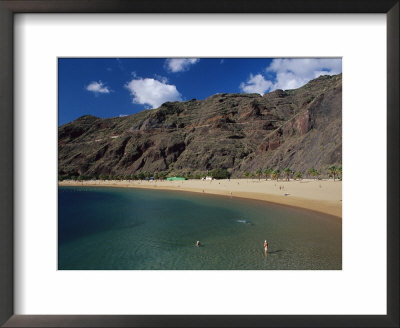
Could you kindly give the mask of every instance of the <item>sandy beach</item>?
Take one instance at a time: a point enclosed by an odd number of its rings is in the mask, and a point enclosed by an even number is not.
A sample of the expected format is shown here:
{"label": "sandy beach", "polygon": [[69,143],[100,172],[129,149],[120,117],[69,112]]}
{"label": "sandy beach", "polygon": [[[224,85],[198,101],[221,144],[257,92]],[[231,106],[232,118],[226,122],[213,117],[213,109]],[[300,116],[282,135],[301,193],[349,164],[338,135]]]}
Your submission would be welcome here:
{"label": "sandy beach", "polygon": [[342,218],[342,182],[330,180],[312,180],[304,179],[300,181],[278,181],[251,179],[231,179],[229,180],[214,180],[210,181],[196,180],[175,181],[159,180],[155,181],[99,180],[80,181],[66,180],[59,182],[59,186],[103,186],[133,188],[157,189],[182,191],[202,193],[220,195],[230,197],[238,197],[266,201],[273,203],[290,206],[298,207],[323,213]]}

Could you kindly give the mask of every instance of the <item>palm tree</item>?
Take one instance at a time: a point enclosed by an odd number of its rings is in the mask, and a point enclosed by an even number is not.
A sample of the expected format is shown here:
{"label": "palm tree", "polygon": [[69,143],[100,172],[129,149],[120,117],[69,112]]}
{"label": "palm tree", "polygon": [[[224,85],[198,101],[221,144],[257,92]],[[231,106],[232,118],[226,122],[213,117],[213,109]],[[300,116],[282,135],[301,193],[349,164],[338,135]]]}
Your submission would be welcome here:
{"label": "palm tree", "polygon": [[272,172],[272,169],[270,168],[265,169],[263,172],[264,177],[265,175],[266,181],[271,174]]}
{"label": "palm tree", "polygon": [[277,182],[280,176],[280,171],[279,169],[275,169],[274,171],[273,169],[271,176],[272,178],[277,180]]}
{"label": "palm tree", "polygon": [[341,165],[337,167],[337,174],[339,179],[341,180],[342,178],[342,166]]}
{"label": "palm tree", "polygon": [[314,168],[311,168],[308,172],[309,174],[315,178],[321,174]]}
{"label": "palm tree", "polygon": [[294,177],[296,179],[301,179],[302,178],[302,174],[299,170],[298,173],[297,171]]}
{"label": "palm tree", "polygon": [[290,180],[290,176],[292,172],[293,171],[289,168],[285,168],[283,171],[283,172],[285,175],[288,182]]}
{"label": "palm tree", "polygon": [[334,182],[336,177],[336,176],[338,173],[338,168],[336,166],[332,165],[328,168],[328,174],[333,176]]}
{"label": "palm tree", "polygon": [[259,182],[260,181],[262,173],[262,171],[263,170],[259,169],[255,172],[256,176],[259,178]]}
{"label": "palm tree", "polygon": [[168,174],[168,172],[166,171],[162,171],[158,173],[158,176],[160,180],[165,180]]}
{"label": "palm tree", "polygon": [[315,178],[318,179],[319,179],[320,174],[321,173],[316,170],[314,173]]}

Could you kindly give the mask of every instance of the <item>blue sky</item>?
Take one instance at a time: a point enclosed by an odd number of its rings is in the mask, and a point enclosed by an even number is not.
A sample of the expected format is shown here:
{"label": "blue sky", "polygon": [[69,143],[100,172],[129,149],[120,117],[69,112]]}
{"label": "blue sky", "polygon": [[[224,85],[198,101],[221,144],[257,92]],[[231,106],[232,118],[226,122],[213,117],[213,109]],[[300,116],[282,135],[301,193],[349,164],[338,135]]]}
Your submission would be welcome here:
{"label": "blue sky", "polygon": [[58,103],[59,125],[67,123],[83,115],[89,114],[104,118],[134,114],[145,109],[156,108],[166,101],[184,101],[192,99],[204,99],[216,93],[255,93],[264,94],[277,89],[292,89],[300,87],[312,79],[325,74],[339,74],[342,70],[341,59],[258,58],[103,58],[58,58]]}

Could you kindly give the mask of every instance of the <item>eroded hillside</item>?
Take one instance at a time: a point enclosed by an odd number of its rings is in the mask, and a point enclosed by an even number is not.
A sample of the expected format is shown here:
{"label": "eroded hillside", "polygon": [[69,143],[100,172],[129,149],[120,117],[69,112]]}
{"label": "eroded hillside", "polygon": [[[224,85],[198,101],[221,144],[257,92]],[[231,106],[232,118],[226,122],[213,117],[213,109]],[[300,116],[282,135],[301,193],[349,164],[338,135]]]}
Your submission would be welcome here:
{"label": "eroded hillside", "polygon": [[227,168],[234,176],[241,176],[246,171],[253,172],[259,169],[289,167],[293,170],[306,173],[311,166],[324,172],[332,164],[341,164],[342,152],[342,74],[334,76],[322,76],[295,90],[277,90],[263,96],[256,94],[216,94],[204,100],[192,100],[185,102],[169,102],[156,109],[144,111],[130,116],[107,119],[102,119],[92,116],[84,116],[72,122],[59,127],[59,174],[94,176],[105,175],[124,176],[146,171],[151,173],[165,171],[176,174],[191,174],[202,173],[215,168]]}

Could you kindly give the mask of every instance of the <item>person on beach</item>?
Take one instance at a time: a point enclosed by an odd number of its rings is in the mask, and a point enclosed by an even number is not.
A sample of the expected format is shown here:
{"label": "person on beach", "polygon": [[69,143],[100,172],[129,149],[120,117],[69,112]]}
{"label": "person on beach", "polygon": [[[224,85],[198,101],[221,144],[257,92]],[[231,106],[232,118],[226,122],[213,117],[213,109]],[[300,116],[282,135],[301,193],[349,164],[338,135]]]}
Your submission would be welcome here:
{"label": "person on beach", "polygon": [[268,249],[268,242],[266,239],[264,242],[264,247],[265,255],[267,255]]}
{"label": "person on beach", "polygon": [[196,241],[196,247],[199,247],[200,245],[200,241]]}

